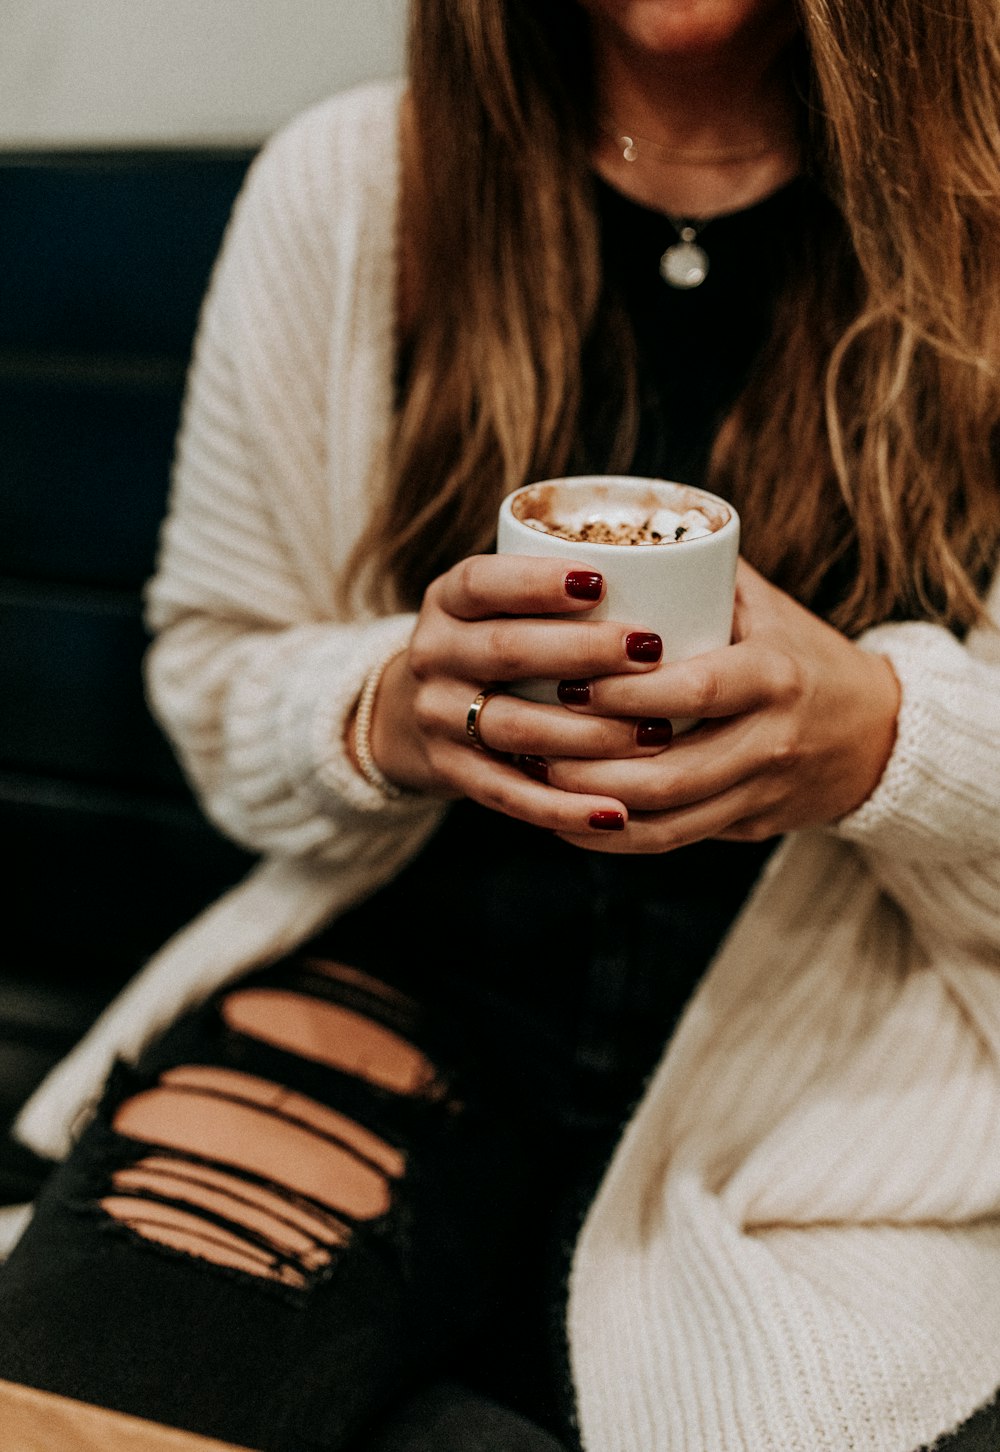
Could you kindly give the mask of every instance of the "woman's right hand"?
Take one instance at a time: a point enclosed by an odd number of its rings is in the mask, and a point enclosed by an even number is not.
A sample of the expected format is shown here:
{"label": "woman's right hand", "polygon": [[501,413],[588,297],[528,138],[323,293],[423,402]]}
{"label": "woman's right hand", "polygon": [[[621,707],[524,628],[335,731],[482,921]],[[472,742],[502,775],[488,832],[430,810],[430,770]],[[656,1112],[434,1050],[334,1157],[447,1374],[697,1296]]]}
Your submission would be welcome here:
{"label": "woman's right hand", "polygon": [[427,591],[409,648],[387,666],[374,702],[370,744],[375,761],[388,778],[403,787],[451,798],[466,796],[490,808],[558,833],[623,829],[628,812],[616,796],[563,791],[546,784],[543,758],[612,759],[653,754],[669,741],[669,726],[662,722],[639,722],[575,713],[559,705],[541,705],[504,694],[491,695],[478,716],[482,750],[466,734],[466,717],[475,695],[487,687],[532,676],[564,682],[653,670],[660,658],[660,639],[637,625],[576,619],[599,603],[604,581],[585,566],[550,558],[484,555],[468,558],[434,581]]}

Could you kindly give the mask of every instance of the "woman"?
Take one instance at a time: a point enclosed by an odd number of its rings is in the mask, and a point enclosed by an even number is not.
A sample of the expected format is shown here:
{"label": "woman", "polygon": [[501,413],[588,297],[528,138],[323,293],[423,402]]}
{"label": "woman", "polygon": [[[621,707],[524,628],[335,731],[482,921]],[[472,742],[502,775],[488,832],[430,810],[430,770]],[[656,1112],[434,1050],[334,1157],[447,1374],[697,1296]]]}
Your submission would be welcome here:
{"label": "woman", "polygon": [[[409,88],[356,92],[308,114],[267,149],[239,206],[202,322],[162,559],[150,592],[152,697],[211,816],[267,862],[161,955],[21,1115],[21,1138],[57,1158],[116,1054],[121,1065],[4,1272],[0,1372],[21,1416],[52,1416],[56,1396],[140,1417],[148,1445],[172,1426],[254,1447],[569,1447],[576,1436],[559,1359],[568,1274],[568,1343],[580,1440],[589,1451],[979,1448],[996,1441],[1000,1351],[1000,1050],[996,720],[1000,659],[985,599],[998,552],[997,132],[1000,54],[994,7],[971,0],[949,15],[917,0],[882,7],[775,0],[586,0],[586,4],[423,0],[414,7]],[[525,480],[586,468],[626,468],[704,483],[735,500],[747,526],[732,646],[668,667],[644,622],[588,622],[604,582],[584,567],[488,555],[498,499]],[[526,674],[561,680],[559,708],[483,691]],[[671,743],[668,719],[689,714],[703,724]]]}

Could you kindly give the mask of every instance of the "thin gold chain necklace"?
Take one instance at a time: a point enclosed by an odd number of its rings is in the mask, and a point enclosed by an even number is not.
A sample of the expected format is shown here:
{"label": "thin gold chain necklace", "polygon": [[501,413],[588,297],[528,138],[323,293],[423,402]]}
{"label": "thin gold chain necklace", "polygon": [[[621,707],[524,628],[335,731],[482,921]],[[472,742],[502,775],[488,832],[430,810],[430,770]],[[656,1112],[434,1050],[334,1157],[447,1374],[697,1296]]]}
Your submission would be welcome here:
{"label": "thin gold chain necklace", "polygon": [[[680,290],[689,290],[700,286],[709,274],[710,260],[705,250],[696,239],[712,219],[682,218],[664,214],[677,234],[677,240],[665,249],[659,260],[659,274],[670,287]],[[601,130],[621,147],[623,160],[631,164],[639,159],[641,149],[649,148],[661,153],[680,165],[730,165],[761,159],[778,151],[788,144],[789,137],[753,148],[686,151],[669,147],[621,130],[602,126]]]}
{"label": "thin gold chain necklace", "polygon": [[752,147],[703,149],[683,149],[657,142],[603,122],[599,128],[605,136],[621,147],[623,160],[631,163],[639,159],[641,151],[648,149],[658,152],[678,165],[733,165],[760,159],[784,148],[794,139],[790,132],[775,141],[762,142]]}

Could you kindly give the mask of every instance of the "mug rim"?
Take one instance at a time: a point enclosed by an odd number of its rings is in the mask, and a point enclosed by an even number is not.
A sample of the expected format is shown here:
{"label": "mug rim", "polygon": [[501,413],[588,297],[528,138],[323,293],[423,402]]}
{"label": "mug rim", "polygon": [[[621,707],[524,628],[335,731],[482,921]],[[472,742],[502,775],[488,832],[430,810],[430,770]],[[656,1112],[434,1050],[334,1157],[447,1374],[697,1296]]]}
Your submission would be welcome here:
{"label": "mug rim", "polygon": [[583,475],[560,476],[532,481],[511,491],[501,502],[500,512],[518,531],[527,531],[530,538],[547,538],[576,550],[617,552],[623,549],[660,550],[663,544],[620,544],[612,542],[572,541],[551,532],[528,525],[513,512],[513,501],[530,490],[546,485],[564,485],[572,489],[608,483],[621,483],[641,485],[668,485],[685,490],[712,503],[726,513],[725,522],[708,534],[698,536],[693,539],[667,542],[685,546],[685,554],[697,546],[706,547],[740,527],[740,517],[734,505],[729,501],[701,487],[657,476],[609,474],[587,474]]}

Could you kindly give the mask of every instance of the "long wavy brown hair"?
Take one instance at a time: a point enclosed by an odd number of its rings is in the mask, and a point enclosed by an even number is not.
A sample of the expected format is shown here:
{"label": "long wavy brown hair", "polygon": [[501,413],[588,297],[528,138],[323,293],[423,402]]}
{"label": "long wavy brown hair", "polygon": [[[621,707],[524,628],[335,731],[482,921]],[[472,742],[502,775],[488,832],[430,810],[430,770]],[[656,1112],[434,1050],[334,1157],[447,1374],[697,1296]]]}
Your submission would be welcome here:
{"label": "long wavy brown hair", "polygon": [[[891,0],[798,0],[797,68],[807,166],[832,202],[807,232],[785,285],[769,344],[716,439],[707,484],[735,501],[744,521],[744,553],[763,573],[808,605],[835,577],[840,583],[825,613],[852,635],[875,621],[906,616],[937,620],[960,633],[982,617],[982,594],[1000,550],[997,438],[1000,419],[1000,13],[995,0]],[[620,328],[604,302],[590,157],[594,123],[587,22],[572,0],[412,0],[401,214],[411,309],[402,343],[405,366],[387,490],[355,555],[373,598],[415,607],[431,579],[466,554],[491,547],[499,499],[529,479],[557,475],[571,466],[580,429],[584,354]],[[617,428],[605,467],[626,468],[638,419],[633,353],[622,338],[608,380]]]}

